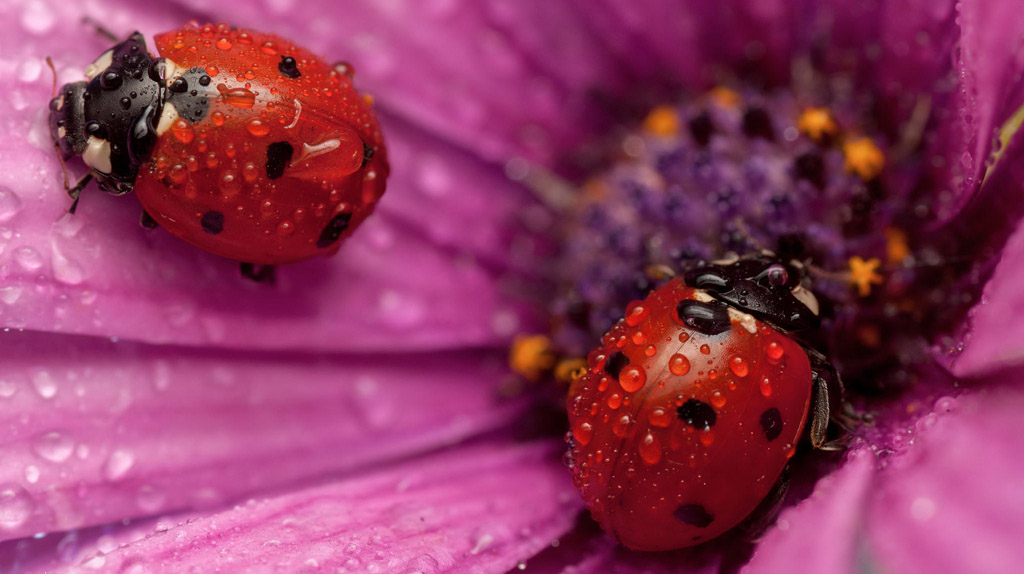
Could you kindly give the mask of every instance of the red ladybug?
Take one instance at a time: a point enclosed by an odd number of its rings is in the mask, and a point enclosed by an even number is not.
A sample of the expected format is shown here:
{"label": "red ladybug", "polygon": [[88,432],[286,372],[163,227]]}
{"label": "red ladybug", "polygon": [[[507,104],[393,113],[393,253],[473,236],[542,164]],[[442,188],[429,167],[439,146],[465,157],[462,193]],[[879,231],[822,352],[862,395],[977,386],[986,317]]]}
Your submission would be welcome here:
{"label": "red ladybug", "polygon": [[50,105],[50,131],[63,159],[80,154],[91,173],[68,191],[74,198],[92,175],[103,190],[120,195],[134,190],[145,209],[143,224],[156,225],[212,253],[251,264],[272,265],[336,253],[340,242],[368,216],[383,193],[389,169],[380,129],[369,100],[356,92],[347,65],[330,66],[309,51],[279,36],[226,26],[192,24],[154,37],[159,57],[149,53],[144,37],[137,32],[107,51],[86,69],[86,81],[65,84]]}
{"label": "red ladybug", "polygon": [[819,326],[817,301],[803,283],[803,267],[798,263],[785,263],[767,252],[732,261],[699,266],[650,293],[645,300],[630,304],[624,317],[604,336],[601,347],[590,353],[588,371],[571,385],[568,403],[573,478],[593,516],[604,529],[628,548],[652,551],[682,548],[714,538],[747,519],[764,499],[778,500],[785,489],[784,470],[810,419],[810,440],[815,447],[825,447],[830,410],[838,406],[842,388],[834,369],[821,354],[801,344],[789,334]]}

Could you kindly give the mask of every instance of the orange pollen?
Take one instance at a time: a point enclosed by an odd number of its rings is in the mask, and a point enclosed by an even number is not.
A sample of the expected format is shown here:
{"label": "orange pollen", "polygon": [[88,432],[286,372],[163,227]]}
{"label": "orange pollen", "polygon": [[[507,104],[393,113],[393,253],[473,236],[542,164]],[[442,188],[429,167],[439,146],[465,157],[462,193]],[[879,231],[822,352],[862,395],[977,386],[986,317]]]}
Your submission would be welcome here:
{"label": "orange pollen", "polygon": [[881,264],[880,260],[876,258],[865,260],[858,256],[854,256],[849,259],[850,277],[851,284],[856,287],[860,296],[865,297],[870,294],[872,285],[879,285],[883,283],[883,278],[877,271]]}
{"label": "orange pollen", "polygon": [[799,117],[797,123],[797,127],[799,131],[819,143],[837,135],[839,131],[839,127],[828,108],[808,108],[803,111]]}
{"label": "orange pollen", "polygon": [[555,367],[554,374],[557,381],[571,383],[583,375],[586,371],[588,365],[586,359],[582,358],[573,358],[559,361]]}
{"label": "orange pollen", "polygon": [[886,253],[887,261],[891,264],[898,264],[903,262],[910,254],[910,250],[908,244],[908,239],[906,233],[899,229],[894,227],[889,227],[884,230],[886,242]]}
{"label": "orange pollen", "polygon": [[741,97],[736,91],[720,86],[714,88],[709,91],[708,96],[713,103],[724,108],[736,108],[741,102]]}
{"label": "orange pollen", "polygon": [[651,110],[644,120],[643,125],[644,131],[659,136],[670,136],[675,135],[679,132],[680,122],[678,111],[674,108],[670,106],[658,106]]}
{"label": "orange pollen", "polygon": [[848,172],[856,174],[864,180],[872,180],[880,174],[885,164],[885,157],[881,150],[877,147],[871,139],[863,137],[849,140],[843,144],[843,152],[845,159],[845,167]]}
{"label": "orange pollen", "polygon": [[555,366],[556,357],[552,349],[551,339],[543,335],[518,335],[514,340],[510,349],[509,358],[509,367],[516,373],[529,380],[536,381]]}

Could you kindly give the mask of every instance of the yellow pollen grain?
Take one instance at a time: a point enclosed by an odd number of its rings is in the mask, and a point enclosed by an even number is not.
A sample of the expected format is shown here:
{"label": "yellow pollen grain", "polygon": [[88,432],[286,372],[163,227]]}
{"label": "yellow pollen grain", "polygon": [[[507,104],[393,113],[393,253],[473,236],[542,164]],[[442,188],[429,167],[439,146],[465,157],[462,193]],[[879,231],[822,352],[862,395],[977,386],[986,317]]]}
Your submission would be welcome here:
{"label": "yellow pollen grain", "polygon": [[885,157],[881,150],[877,147],[871,139],[864,137],[849,140],[843,144],[843,152],[845,159],[845,168],[848,172],[856,174],[864,180],[872,180],[880,174],[885,164]]}
{"label": "yellow pollen grain", "polygon": [[886,253],[887,261],[891,264],[898,264],[903,262],[910,254],[908,239],[906,233],[899,229],[894,227],[889,227],[884,230],[886,245]]}
{"label": "yellow pollen grain", "polygon": [[552,348],[551,340],[543,335],[518,335],[514,340],[511,346],[509,356],[509,367],[516,373],[531,381],[539,380],[542,375],[554,367],[556,358]]}
{"label": "yellow pollen grain", "polygon": [[713,103],[721,107],[728,108],[736,108],[741,102],[741,96],[735,91],[728,88],[719,86],[714,88],[709,91],[708,96]]}
{"label": "yellow pollen grain", "polygon": [[680,120],[678,111],[674,108],[670,106],[658,106],[651,110],[646,117],[643,123],[643,128],[645,132],[659,136],[670,136],[678,134],[680,125]]}
{"label": "yellow pollen grain", "polygon": [[828,108],[808,108],[803,111],[797,121],[797,127],[800,132],[817,142],[821,142],[829,138],[835,137],[838,133],[839,127]]}
{"label": "yellow pollen grain", "polygon": [[872,285],[879,285],[883,283],[883,277],[877,272],[882,262],[877,258],[873,258],[865,260],[858,256],[854,256],[849,259],[850,279],[851,284],[856,287],[860,296],[863,297],[870,295]]}
{"label": "yellow pollen grain", "polygon": [[559,361],[555,368],[554,373],[556,380],[569,383],[573,382],[585,373],[587,368],[587,363],[586,359],[580,358],[572,358]]}

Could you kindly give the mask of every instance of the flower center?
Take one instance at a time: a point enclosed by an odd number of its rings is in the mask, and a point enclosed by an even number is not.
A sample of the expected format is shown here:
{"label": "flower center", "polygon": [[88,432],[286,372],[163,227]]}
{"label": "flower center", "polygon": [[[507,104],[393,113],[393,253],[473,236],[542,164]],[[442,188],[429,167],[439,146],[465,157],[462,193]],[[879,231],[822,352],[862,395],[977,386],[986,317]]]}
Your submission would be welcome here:
{"label": "flower center", "polygon": [[[643,299],[647,293],[697,260],[711,260],[768,249],[783,258],[803,261],[811,270],[813,289],[823,306],[822,342],[847,379],[876,388],[894,383],[879,376],[879,370],[902,378],[906,369],[895,368],[928,354],[920,316],[941,286],[919,270],[923,251],[911,248],[907,225],[912,186],[901,183],[902,164],[886,157],[896,145],[860,120],[871,115],[849,103],[805,100],[787,91],[768,93],[717,88],[704,95],[652,109],[640,125],[618,141],[609,167],[589,178],[561,219],[561,255],[558,261],[559,293],[552,306],[553,326],[549,347],[536,355],[548,362],[552,352],[566,358],[582,358],[624,313],[629,302]],[[555,372],[570,378],[572,370],[564,364]]]}

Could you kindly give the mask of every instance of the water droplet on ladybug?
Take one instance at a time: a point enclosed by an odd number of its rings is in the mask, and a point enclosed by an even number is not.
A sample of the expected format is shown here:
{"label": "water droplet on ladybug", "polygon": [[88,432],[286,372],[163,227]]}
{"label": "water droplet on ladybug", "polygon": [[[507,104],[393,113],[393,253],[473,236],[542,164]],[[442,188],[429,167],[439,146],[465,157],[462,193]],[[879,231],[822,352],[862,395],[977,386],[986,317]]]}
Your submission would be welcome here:
{"label": "water droplet on ladybug", "polygon": [[688,341],[689,337],[688,333],[684,332],[682,332],[678,337],[678,339],[680,343],[684,343]]}
{"label": "water droplet on ladybug", "polygon": [[193,141],[195,133],[191,123],[183,119],[179,119],[174,121],[171,127],[171,132],[177,140],[185,144],[191,143]]}
{"label": "water droplet on ladybug", "polygon": [[746,377],[749,372],[749,367],[746,361],[741,356],[733,356],[730,360],[729,364],[730,368],[735,375],[739,377]]}
{"label": "water droplet on ladybug", "polygon": [[186,180],[188,172],[184,164],[177,164],[172,166],[168,174],[168,177],[173,184],[177,185],[182,183]]}
{"label": "water droplet on ladybug", "polygon": [[776,341],[771,341],[766,347],[766,352],[768,360],[773,364],[777,364],[781,359],[785,352],[784,348]]}
{"label": "water droplet on ladybug", "polygon": [[254,136],[259,137],[266,136],[270,130],[268,124],[258,119],[254,119],[247,123],[247,131]]}
{"label": "water droplet on ladybug", "polygon": [[573,436],[577,442],[584,446],[586,446],[591,440],[593,429],[590,423],[581,420],[572,430]]}
{"label": "water droplet on ladybug", "polygon": [[653,427],[666,428],[671,424],[671,417],[666,409],[660,408],[654,408],[649,415],[649,422]]}
{"label": "water droplet on ladybug", "polygon": [[650,466],[656,464],[661,461],[662,451],[660,443],[649,431],[640,442],[638,448],[642,461]]}
{"label": "water droplet on ladybug", "polygon": [[706,447],[710,446],[714,443],[715,437],[714,431],[709,429],[705,429],[700,432],[700,440],[702,444]]}
{"label": "water droplet on ladybug", "polygon": [[614,410],[618,409],[622,403],[622,396],[618,393],[613,393],[607,398],[607,403],[608,407]]}
{"label": "water droplet on ladybug", "polygon": [[687,357],[681,354],[674,354],[669,360],[669,369],[672,374],[678,376],[684,376],[690,371],[691,365]]}
{"label": "water droplet on ladybug", "polygon": [[714,407],[719,408],[723,407],[726,403],[726,399],[724,395],[719,391],[714,391],[710,398],[711,403]]}
{"label": "water droplet on ladybug", "polygon": [[288,221],[282,221],[277,228],[277,235],[280,237],[287,237],[292,235],[295,230],[295,226],[292,222]]}
{"label": "water droplet on ladybug", "polygon": [[231,41],[226,38],[220,38],[216,43],[216,47],[221,50],[230,50],[233,45]]}
{"label": "water droplet on ladybug", "polygon": [[224,172],[220,180],[220,188],[222,193],[226,196],[232,196],[238,193],[241,189],[241,185],[234,171],[229,170]]}
{"label": "water droplet on ladybug", "polygon": [[641,368],[634,366],[629,366],[620,373],[619,382],[625,392],[634,392],[643,387],[647,379],[646,372]]}
{"label": "water droplet on ladybug", "polygon": [[657,348],[653,345],[649,345],[645,348],[644,352],[647,357],[653,357],[657,352]]}
{"label": "water droplet on ladybug", "polygon": [[717,370],[713,369],[711,369],[708,373],[708,379],[713,380],[717,379],[718,375],[718,374]]}
{"label": "water droplet on ladybug", "polygon": [[616,420],[612,427],[612,431],[615,436],[619,438],[624,438],[628,431],[631,421],[630,417],[628,415],[624,415]]}
{"label": "water droplet on ladybug", "polygon": [[[233,107],[241,109],[251,109],[255,104],[255,93],[248,89],[244,88],[233,88],[229,89],[226,84],[221,83],[217,85],[217,89],[225,103]],[[216,68],[208,68],[208,73],[215,75],[211,72]]]}
{"label": "water droplet on ladybug", "polygon": [[210,118],[213,125],[218,127],[222,126],[225,122],[225,117],[223,113],[219,111],[216,111],[211,114]]}
{"label": "water droplet on ladybug", "polygon": [[634,344],[639,346],[645,343],[646,339],[645,334],[641,331],[637,331],[632,335],[631,339]]}
{"label": "water droplet on ladybug", "polygon": [[645,319],[649,316],[650,311],[642,305],[642,302],[638,301],[633,301],[628,307],[626,313],[625,320],[628,325],[632,327],[638,326]]}
{"label": "water droplet on ladybug", "polygon": [[700,348],[699,349],[702,354],[709,355],[711,351],[710,347],[706,344],[702,344]]}
{"label": "water droplet on ladybug", "polygon": [[760,390],[761,394],[765,397],[770,397],[772,393],[772,389],[771,382],[768,378],[764,378],[760,383]]}
{"label": "water droplet on ladybug", "polygon": [[127,97],[122,97],[119,101],[121,107],[126,110],[131,108],[131,99]]}

